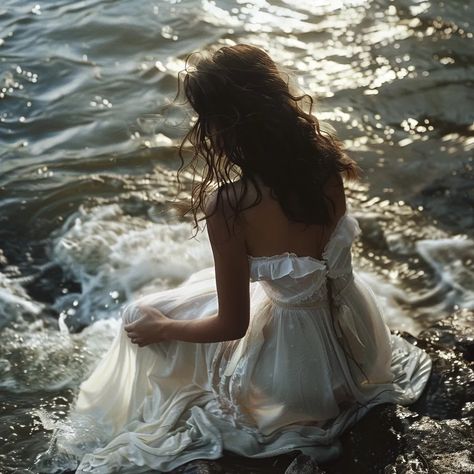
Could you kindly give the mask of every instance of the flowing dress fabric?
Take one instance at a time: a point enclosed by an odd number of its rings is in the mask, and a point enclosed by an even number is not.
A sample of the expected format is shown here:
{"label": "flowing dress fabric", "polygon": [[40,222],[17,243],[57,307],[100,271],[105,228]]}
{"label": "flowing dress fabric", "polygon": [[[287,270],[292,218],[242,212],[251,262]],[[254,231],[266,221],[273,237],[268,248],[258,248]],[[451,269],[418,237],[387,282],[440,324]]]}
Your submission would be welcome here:
{"label": "flowing dress fabric", "polygon": [[[86,450],[77,472],[111,473],[116,471],[135,473],[152,470],[167,472],[197,458],[217,459],[227,450],[246,457],[262,458],[298,450],[324,462],[340,455],[340,435],[375,405],[388,402],[409,405],[419,397],[429,377],[432,362],[425,352],[389,331],[372,292],[352,270],[351,244],[360,231],[356,218],[346,213],[338,223],[324,251],[322,260],[287,253],[269,257],[249,257],[251,280],[251,318],[246,335],[240,340],[205,344],[169,341],[140,348],[131,344],[122,328],[107,353],[91,375],[82,385],[71,416],[88,420],[87,441],[75,439],[77,455]],[[217,299],[213,269],[205,269],[195,274],[182,286],[150,295],[125,307],[122,314],[122,325],[139,318],[138,304],[152,305],[172,319],[196,319],[208,317],[217,313]]]}

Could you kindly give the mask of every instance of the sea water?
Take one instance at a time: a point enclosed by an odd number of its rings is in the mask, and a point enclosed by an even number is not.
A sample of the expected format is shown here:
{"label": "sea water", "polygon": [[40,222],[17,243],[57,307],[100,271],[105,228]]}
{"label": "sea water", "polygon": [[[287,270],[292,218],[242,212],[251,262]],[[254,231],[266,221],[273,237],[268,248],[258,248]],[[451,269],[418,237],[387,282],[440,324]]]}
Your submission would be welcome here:
{"label": "sea water", "polygon": [[[189,108],[173,102],[179,73],[188,54],[210,46],[246,42],[265,48],[295,85],[316,98],[314,113],[328,126],[334,128],[364,172],[362,180],[348,189],[351,207],[363,231],[354,251],[356,268],[379,297],[390,328],[415,334],[458,309],[474,307],[474,232],[472,152],[474,145],[473,107],[473,9],[470,1],[400,0],[224,0],[118,1],[97,0],[6,0],[0,4],[0,472],[37,472],[36,456],[48,448],[52,427],[65,416],[76,389],[108,347],[117,329],[120,306],[138,295],[179,284],[195,271],[213,264],[206,233],[194,235],[191,220],[179,217],[170,204],[176,197],[189,198],[190,178],[184,174],[180,188],[175,177],[179,162],[176,150],[193,117]],[[50,472],[70,467],[66,463],[52,466]]]}

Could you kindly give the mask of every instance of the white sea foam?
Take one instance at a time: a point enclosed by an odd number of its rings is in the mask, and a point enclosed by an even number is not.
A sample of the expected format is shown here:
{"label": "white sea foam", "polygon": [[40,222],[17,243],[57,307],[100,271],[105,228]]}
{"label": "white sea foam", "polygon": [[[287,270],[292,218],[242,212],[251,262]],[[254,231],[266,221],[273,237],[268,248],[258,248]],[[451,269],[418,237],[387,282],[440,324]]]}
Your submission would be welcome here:
{"label": "white sea foam", "polygon": [[415,335],[430,324],[450,314],[455,310],[463,308],[468,309],[474,309],[474,242],[470,239],[458,236],[453,238],[427,239],[419,240],[413,245],[401,239],[391,239],[391,250],[406,256],[418,256],[429,265],[431,271],[423,272],[419,277],[424,279],[426,289],[419,291],[408,291],[400,285],[382,279],[374,274],[362,272],[361,276],[373,290],[381,304],[387,322],[391,329],[405,330]]}
{"label": "white sea foam", "polygon": [[14,326],[5,328],[0,334],[0,388],[17,393],[24,392],[55,391],[67,388],[76,388],[93,368],[110,345],[119,327],[119,321],[113,319],[97,321],[78,334],[70,334],[60,320],[58,329],[46,327],[40,318],[33,324],[28,324],[20,319]]}
{"label": "white sea foam", "polygon": [[42,304],[32,300],[21,285],[21,283],[7,276],[0,272],[0,327],[1,327],[18,317],[29,315],[37,315],[44,309]]}
{"label": "white sea foam", "polygon": [[417,242],[416,248],[420,256],[429,264],[435,275],[437,283],[435,290],[443,294],[443,305],[446,307],[453,306],[457,306],[461,308],[474,309],[474,242],[470,239],[462,237],[461,237],[434,240],[421,240]]}
{"label": "white sea foam", "polygon": [[141,294],[156,291],[176,285],[188,278],[194,272],[212,264],[211,252],[207,238],[203,233],[197,238],[191,239],[193,229],[189,223],[168,224],[151,222],[139,217],[132,217],[125,214],[118,205],[99,206],[89,211],[83,208],[67,221],[53,243],[51,254],[52,259],[62,267],[67,274],[81,284],[83,291],[79,294],[68,294],[56,300],[55,307],[58,311],[65,311],[78,322],[88,324],[93,320],[112,316],[122,302],[130,300]]}

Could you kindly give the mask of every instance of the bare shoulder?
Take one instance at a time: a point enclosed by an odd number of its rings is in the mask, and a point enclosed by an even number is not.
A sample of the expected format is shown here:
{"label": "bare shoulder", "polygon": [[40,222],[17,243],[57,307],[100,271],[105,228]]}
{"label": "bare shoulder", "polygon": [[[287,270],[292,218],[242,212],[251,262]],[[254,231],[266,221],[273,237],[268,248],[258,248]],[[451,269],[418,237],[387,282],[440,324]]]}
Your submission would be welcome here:
{"label": "bare shoulder", "polygon": [[208,198],[206,199],[203,211],[205,215],[208,234],[212,245],[221,247],[223,245],[228,246],[231,242],[235,242],[243,240],[243,229],[239,217],[239,213],[235,211],[239,206],[243,190],[242,183],[238,182],[232,182],[220,187],[209,194]]}

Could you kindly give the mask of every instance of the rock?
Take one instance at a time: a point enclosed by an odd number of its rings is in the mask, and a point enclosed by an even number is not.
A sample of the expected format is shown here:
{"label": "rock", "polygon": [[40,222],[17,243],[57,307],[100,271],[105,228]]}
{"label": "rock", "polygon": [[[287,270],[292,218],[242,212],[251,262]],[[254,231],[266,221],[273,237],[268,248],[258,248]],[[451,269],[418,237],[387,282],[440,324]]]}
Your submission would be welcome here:
{"label": "rock", "polygon": [[286,470],[284,474],[325,474],[318,466],[317,462],[310,457],[306,455],[300,454],[292,461]]}
{"label": "rock", "polygon": [[416,339],[408,335],[404,335],[410,342],[414,342],[429,353],[433,361],[433,370],[425,391],[417,402],[410,406],[411,410],[435,419],[459,419],[473,412],[469,404],[474,401],[474,367],[472,355],[474,348],[474,313],[465,310],[456,313],[450,317],[437,323],[431,328],[422,332]]}
{"label": "rock", "polygon": [[390,465],[385,468],[384,474],[412,473],[469,474],[474,472],[474,455],[473,446],[474,432],[472,420],[467,419],[435,420],[428,417],[423,417],[409,426],[404,436],[407,444],[404,454],[398,456],[395,463]]}
{"label": "rock", "polygon": [[205,460],[195,460],[197,461],[192,461],[181,467],[173,471],[174,473],[178,474],[207,474],[222,473],[224,472],[221,466],[217,462]]}
{"label": "rock", "polygon": [[427,466],[423,458],[419,459],[416,454],[410,453],[408,454],[403,454],[398,456],[394,465],[386,466],[384,470],[384,474],[430,474],[428,470]]}
{"label": "rock", "polygon": [[438,322],[428,329],[419,334],[419,338],[425,341],[429,341],[432,343],[437,343],[445,348],[459,351],[467,361],[474,362],[474,313],[467,310],[460,310],[448,318]]}

